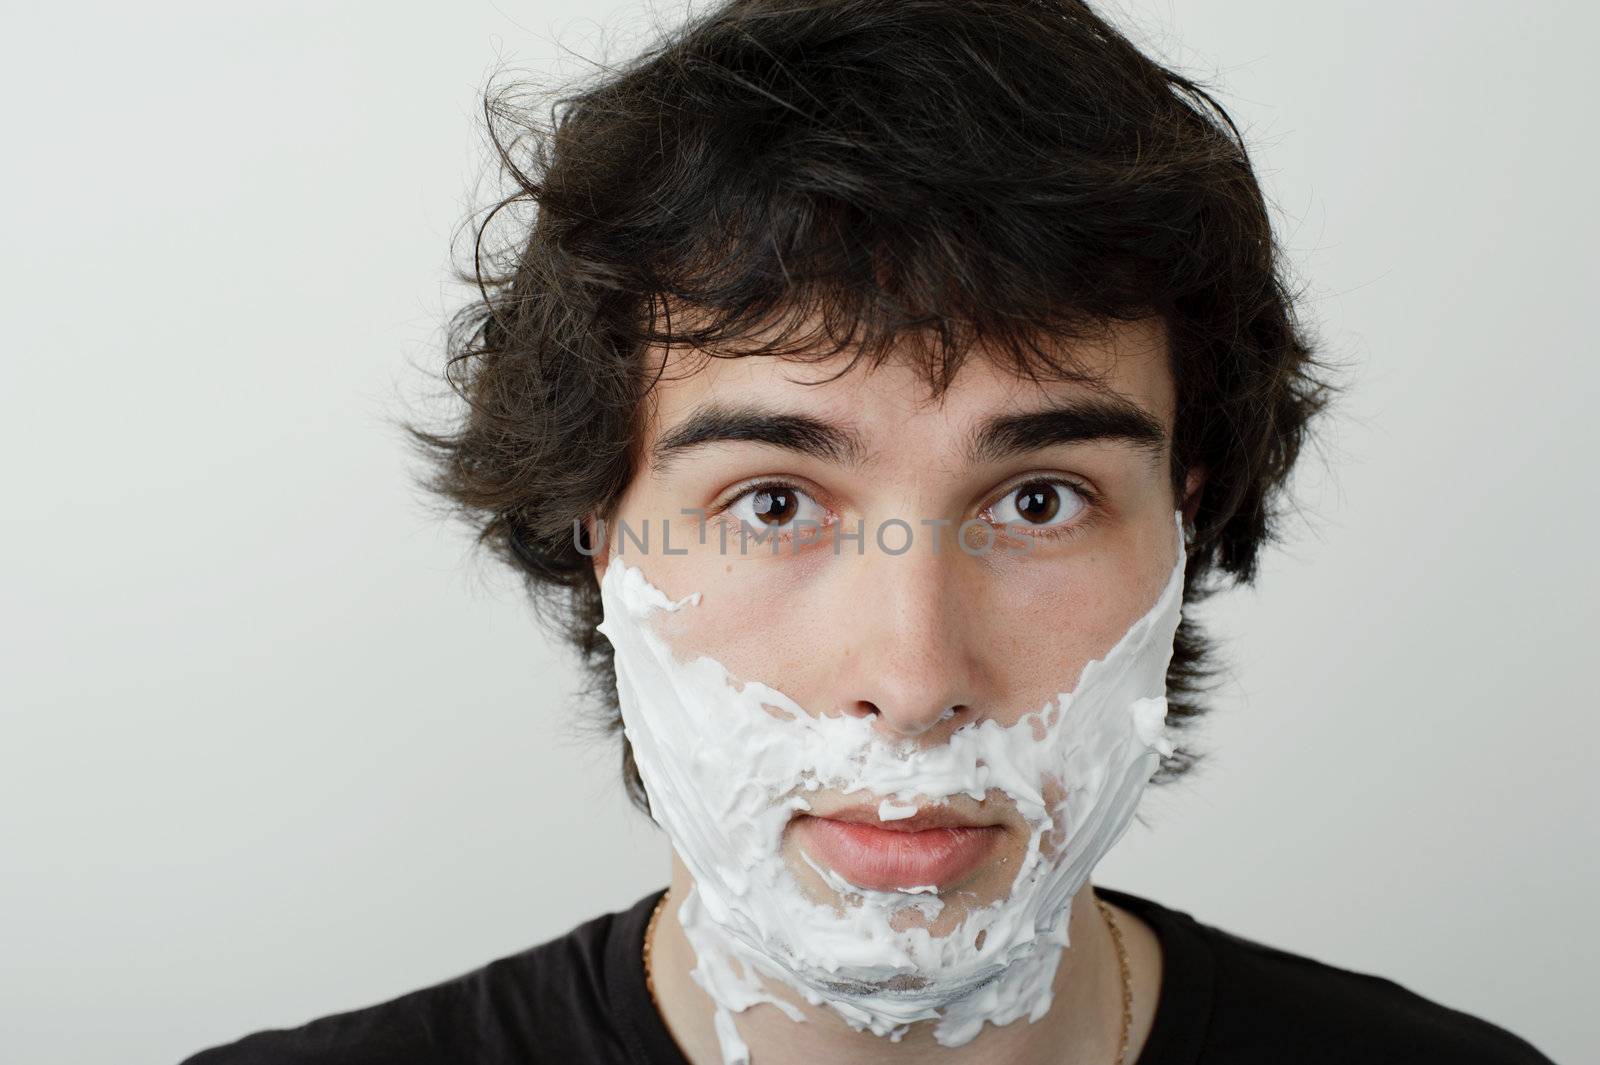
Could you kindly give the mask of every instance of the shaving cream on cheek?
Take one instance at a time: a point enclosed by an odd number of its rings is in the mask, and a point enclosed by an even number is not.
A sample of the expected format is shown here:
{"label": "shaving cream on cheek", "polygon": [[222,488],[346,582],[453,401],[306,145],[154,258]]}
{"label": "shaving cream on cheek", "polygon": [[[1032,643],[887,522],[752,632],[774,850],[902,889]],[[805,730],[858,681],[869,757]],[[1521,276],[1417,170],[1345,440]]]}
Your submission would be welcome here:
{"label": "shaving cream on cheek", "polygon": [[[893,743],[875,731],[869,717],[815,716],[778,690],[755,680],[739,681],[708,655],[681,662],[651,624],[652,615],[696,607],[700,594],[672,601],[618,556],[611,560],[601,582],[604,620],[598,628],[613,643],[621,716],[654,814],[695,883],[677,913],[697,958],[693,976],[716,1005],[715,1025],[726,1065],[750,1062],[733,1015],[765,1001],[799,1022],[804,1014],[768,988],[781,983],[815,1006],[828,1006],[858,1030],[898,1040],[912,1023],[930,1021],[937,1042],[954,1047],[971,1041],[984,1025],[1040,1019],[1050,1007],[1053,981],[1067,938],[1071,899],[1131,823],[1139,796],[1172,744],[1166,733],[1166,674],[1181,610],[1185,558],[1181,512],[1175,512],[1176,562],[1155,604],[1068,689],[1006,727],[989,718],[957,729],[943,745],[927,748]],[[925,887],[882,892],[849,884],[834,869],[812,865],[839,897],[836,904],[815,901],[803,890],[780,850],[785,827],[822,787],[878,802],[881,818],[900,816],[914,804],[1003,793],[1032,833],[1008,892],[987,905],[971,907],[954,929],[934,937],[928,926],[945,901]]]}

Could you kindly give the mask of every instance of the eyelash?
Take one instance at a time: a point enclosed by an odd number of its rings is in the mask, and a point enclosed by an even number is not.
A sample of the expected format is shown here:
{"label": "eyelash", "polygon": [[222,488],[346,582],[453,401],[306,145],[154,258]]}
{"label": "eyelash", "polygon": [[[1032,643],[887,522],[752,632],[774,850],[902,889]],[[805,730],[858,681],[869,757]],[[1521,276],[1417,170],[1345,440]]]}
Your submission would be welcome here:
{"label": "eyelash", "polygon": [[1070,540],[1082,535],[1100,515],[1101,502],[1099,493],[1081,481],[1058,474],[1029,474],[1018,478],[995,495],[994,501],[984,506],[981,512],[987,512],[1009,495],[1027,485],[1040,484],[1063,486],[1079,495],[1083,501],[1083,513],[1062,525],[1034,527],[1031,531],[1025,524],[1012,523],[1011,529],[1021,530],[1023,535],[1056,540]]}
{"label": "eyelash", "polygon": [[[747,484],[735,490],[722,501],[714,505],[707,513],[707,520],[718,519],[734,505],[752,493],[776,490],[797,490],[821,505],[826,506],[816,493],[795,482],[775,479],[768,479]],[[777,534],[777,541],[781,543],[790,541],[796,532],[792,531]],[[833,524],[835,520],[831,517],[820,524],[825,528]]]}
{"label": "eyelash", "polygon": [[[987,513],[1002,499],[1024,486],[1039,483],[1063,486],[1078,494],[1084,500],[1084,513],[1072,521],[1061,525],[1041,527],[1023,534],[1043,538],[1064,540],[1078,537],[1100,514],[1100,494],[1080,481],[1058,474],[1024,476],[996,494],[994,500],[981,508],[980,513]],[[718,518],[746,496],[756,492],[778,490],[797,490],[820,504],[826,506],[816,493],[792,481],[768,479],[747,484],[735,490],[710,509],[706,518]],[[778,535],[780,543],[792,538],[794,532],[787,532]],[[824,527],[833,524],[832,518],[822,523]]]}

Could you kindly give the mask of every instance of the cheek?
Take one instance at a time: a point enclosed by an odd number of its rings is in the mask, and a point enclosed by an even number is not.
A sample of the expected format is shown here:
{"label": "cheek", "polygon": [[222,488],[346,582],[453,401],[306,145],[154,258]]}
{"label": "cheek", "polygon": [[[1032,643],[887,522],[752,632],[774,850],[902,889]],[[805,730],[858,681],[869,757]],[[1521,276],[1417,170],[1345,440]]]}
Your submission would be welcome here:
{"label": "cheek", "polygon": [[809,706],[804,694],[816,691],[803,667],[823,655],[837,655],[841,641],[825,620],[832,612],[814,582],[806,581],[802,566],[794,564],[760,565],[746,559],[690,555],[662,568],[672,579],[675,598],[699,591],[701,599],[694,607],[657,617],[656,629],[682,660],[707,655],[721,663],[735,679],[764,682]]}
{"label": "cheek", "polygon": [[1072,690],[1087,663],[1105,656],[1136,621],[1154,604],[1160,589],[1152,584],[1150,556],[1136,549],[1118,550],[1114,547],[1055,560],[1036,560],[1010,565],[993,575],[993,593],[972,616],[985,637],[985,653],[1001,689],[1007,693],[1006,705],[991,714],[1004,725],[1038,709],[1061,692]]}

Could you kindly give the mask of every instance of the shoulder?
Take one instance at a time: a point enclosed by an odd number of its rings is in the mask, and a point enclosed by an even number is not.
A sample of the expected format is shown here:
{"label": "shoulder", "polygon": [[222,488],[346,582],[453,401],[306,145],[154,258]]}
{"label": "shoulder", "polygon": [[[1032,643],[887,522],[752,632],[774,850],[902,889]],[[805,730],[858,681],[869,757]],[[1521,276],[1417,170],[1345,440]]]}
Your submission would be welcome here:
{"label": "shoulder", "polygon": [[447,1060],[451,1054],[471,1050],[461,1045],[467,1036],[460,1019],[468,1012],[468,988],[482,970],[375,1004],[318,1017],[296,1026],[262,1029],[199,1052],[183,1060],[179,1065],[370,1065],[387,1062],[415,1065]]}
{"label": "shoulder", "polygon": [[296,1026],[262,1029],[191,1055],[179,1065],[457,1065],[469,1061],[481,1065],[524,1065],[573,1060],[572,1053],[593,1054],[596,1040],[605,1040],[604,954],[612,927],[633,911],[606,914],[575,927],[566,934],[452,978],[372,1005],[320,1016]]}
{"label": "shoulder", "polygon": [[1549,1059],[1520,1037],[1486,1019],[1440,1004],[1388,978],[1338,967],[1203,925],[1217,946],[1219,986],[1232,985],[1236,993],[1221,995],[1218,1019],[1227,1025],[1220,1034],[1232,1036],[1259,1020],[1263,1009],[1288,1024],[1275,1029],[1278,1040],[1314,1040],[1320,1045],[1371,1063],[1451,1062],[1455,1065],[1549,1065]]}
{"label": "shoulder", "polygon": [[1551,1060],[1519,1036],[1487,1020],[1433,1001],[1388,978],[1339,967],[1201,923],[1189,914],[1117,892],[1108,901],[1131,903],[1126,907],[1156,926],[1166,952],[1169,940],[1186,939],[1190,946],[1178,959],[1192,971],[1172,974],[1178,981],[1196,985],[1194,969],[1208,965],[1204,1037],[1205,1059],[1252,1065],[1292,1060],[1303,1063],[1360,1061],[1366,1065],[1425,1065],[1436,1062],[1457,1065],[1551,1065]]}

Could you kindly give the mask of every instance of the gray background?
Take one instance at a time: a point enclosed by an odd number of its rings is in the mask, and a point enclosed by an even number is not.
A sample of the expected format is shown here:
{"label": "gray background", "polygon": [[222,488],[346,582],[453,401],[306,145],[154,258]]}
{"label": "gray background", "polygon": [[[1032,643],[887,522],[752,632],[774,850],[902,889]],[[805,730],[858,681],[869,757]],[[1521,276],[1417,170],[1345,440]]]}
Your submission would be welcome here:
{"label": "gray background", "polygon": [[[387,418],[428,409],[441,320],[465,295],[446,280],[451,230],[484,193],[476,94],[495,64],[577,73],[604,45],[624,56],[647,10],[633,3],[18,5],[7,13],[4,49],[4,348],[0,417],[6,465],[0,767],[0,1023],[7,1062],[170,1063],[207,1044],[396,996],[545,939],[665,882],[666,845],[620,798],[612,748],[588,740],[565,706],[576,674],[538,632],[512,583],[470,555],[465,534],[428,516]],[[1234,665],[1202,741],[1214,755],[1186,784],[1158,793],[1098,877],[1244,935],[1393,980],[1520,1032],[1558,1060],[1579,1061],[1596,1046],[1595,765],[1595,403],[1592,53],[1599,22],[1592,4],[1227,2],[1122,5],[1111,12],[1164,58],[1216,83],[1249,136],[1325,350],[1350,364],[1354,389],[1301,473],[1303,516],[1258,583],[1209,609]]]}

